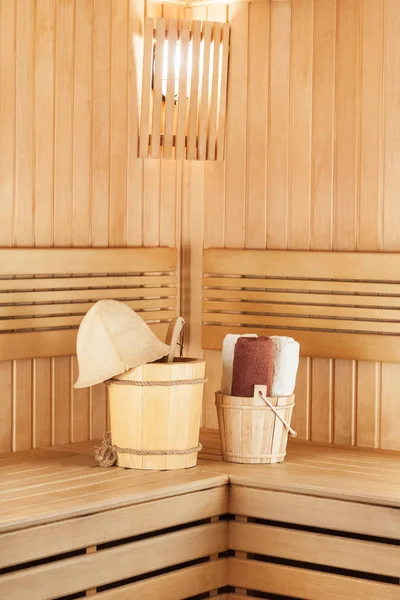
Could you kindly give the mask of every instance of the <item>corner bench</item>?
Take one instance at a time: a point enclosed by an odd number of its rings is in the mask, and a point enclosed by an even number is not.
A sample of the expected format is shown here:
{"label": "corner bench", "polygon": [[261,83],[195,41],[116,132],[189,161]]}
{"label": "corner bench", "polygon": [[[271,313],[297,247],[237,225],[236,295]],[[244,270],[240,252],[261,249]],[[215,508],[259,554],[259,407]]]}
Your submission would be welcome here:
{"label": "corner bench", "polygon": [[93,596],[101,600],[181,600],[185,598],[240,598],[263,594],[316,600],[351,599],[398,600],[400,596],[400,462],[395,452],[381,452],[294,443],[290,447],[285,462],[279,465],[239,465],[221,461],[217,431],[202,430],[203,451],[197,467],[184,471],[148,472],[120,469],[100,469],[92,458],[94,441],[0,456],[0,598],[16,600],[72,599]]}

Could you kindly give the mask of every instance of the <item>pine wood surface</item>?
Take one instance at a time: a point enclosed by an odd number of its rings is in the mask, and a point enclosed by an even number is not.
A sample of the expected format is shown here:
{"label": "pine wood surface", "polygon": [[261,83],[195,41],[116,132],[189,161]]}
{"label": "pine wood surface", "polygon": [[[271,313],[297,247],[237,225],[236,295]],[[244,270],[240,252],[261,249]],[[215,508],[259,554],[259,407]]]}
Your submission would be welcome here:
{"label": "pine wood surface", "polygon": [[1,481],[2,487],[0,494],[0,527],[1,531],[41,524],[74,516],[89,514],[102,510],[130,505],[224,485],[228,480],[227,475],[207,472],[197,467],[188,470],[174,471],[148,472],[119,468],[104,469],[98,466],[93,456],[95,444],[91,443],[82,448],[83,455],[79,443],[75,448],[64,446],[64,451],[41,450],[18,454],[3,454],[0,459]]}
{"label": "pine wood surface", "polygon": [[[233,486],[243,486],[257,490],[284,492],[291,498],[295,494],[309,497],[310,508],[317,497],[322,501],[329,499],[348,500],[364,504],[385,507],[400,507],[400,467],[396,453],[370,451],[291,442],[284,462],[277,465],[245,465],[226,463],[221,460],[218,432],[203,430],[201,436],[203,448],[197,467],[182,471],[146,472],[119,468],[101,469],[93,459],[94,442],[67,444],[54,450],[38,450],[1,456],[0,511],[0,525],[2,531],[35,525],[65,518],[167,497],[178,494],[221,486],[230,481]],[[400,529],[400,522],[392,521],[391,526]],[[376,522],[376,530],[380,531],[384,524]],[[382,520],[387,519],[383,511]]]}
{"label": "pine wood surface", "polygon": [[[87,247],[177,245],[182,250],[183,304],[188,307],[191,354],[200,357],[202,248],[207,247],[238,247],[251,249],[398,252],[400,248],[399,223],[399,132],[400,6],[398,0],[324,0],[239,2],[231,4],[193,0],[192,7],[143,1],[40,0],[25,10],[25,0],[0,0],[0,89],[0,182],[0,247],[69,246]],[[225,162],[191,163],[138,158],[139,122],[145,16],[231,23],[229,99],[225,121],[227,146]],[[388,449],[400,449],[400,422],[397,415],[400,366],[388,363],[301,357],[293,424],[302,439]],[[70,391],[75,365],[70,356],[0,362],[0,452],[100,437],[105,429],[107,414],[105,392],[102,386],[78,393]],[[220,381],[220,352],[206,350],[209,382],[203,405],[203,425],[217,427],[214,395]],[[217,154],[224,148],[217,140]]]}
{"label": "pine wood surface", "polygon": [[339,599],[354,600],[376,600],[397,600],[399,596],[399,586],[372,582],[346,576],[334,575],[308,570],[234,558],[228,558],[228,580],[230,585],[242,585],[247,589],[257,590],[290,597],[305,597],[311,600],[335,600]]}
{"label": "pine wood surface", "polygon": [[200,438],[203,445],[198,464],[199,467],[224,473],[229,476],[231,484],[236,485],[330,498],[342,499],[385,506],[400,507],[400,463],[396,452],[373,451],[356,448],[312,444],[290,440],[288,444],[287,455],[282,463],[274,465],[244,465],[222,462],[218,430],[202,429]]}

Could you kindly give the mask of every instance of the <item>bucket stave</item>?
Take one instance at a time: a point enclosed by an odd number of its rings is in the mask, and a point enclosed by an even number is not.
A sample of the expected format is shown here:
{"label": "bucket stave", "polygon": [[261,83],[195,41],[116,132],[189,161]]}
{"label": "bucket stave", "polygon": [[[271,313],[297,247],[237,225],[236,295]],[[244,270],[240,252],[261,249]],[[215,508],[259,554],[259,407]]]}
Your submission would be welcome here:
{"label": "bucket stave", "polygon": [[[238,397],[222,395],[220,392],[216,392],[216,405],[219,425],[222,453],[225,461],[238,463],[269,464],[282,462],[286,454],[288,432],[286,428],[260,396],[248,397]],[[269,400],[289,426],[294,405],[294,395],[276,398],[268,397]]]}
{"label": "bucket stave", "polygon": [[[110,417],[112,441],[114,446],[129,451],[118,453],[117,465],[130,468],[164,470],[189,468],[196,465],[200,430],[205,361],[193,359],[179,359],[171,363],[150,363],[127,371],[109,382]],[[138,382],[139,385],[123,383],[121,382]],[[189,381],[183,385],[174,382]]]}

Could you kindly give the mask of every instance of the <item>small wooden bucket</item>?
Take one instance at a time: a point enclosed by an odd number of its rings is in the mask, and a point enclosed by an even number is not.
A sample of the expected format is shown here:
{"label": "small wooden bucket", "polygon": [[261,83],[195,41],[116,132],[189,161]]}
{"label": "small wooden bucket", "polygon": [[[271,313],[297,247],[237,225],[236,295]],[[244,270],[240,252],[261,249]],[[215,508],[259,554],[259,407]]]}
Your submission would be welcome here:
{"label": "small wooden bucket", "polygon": [[[205,361],[192,359],[178,359],[171,363],[150,363],[130,370],[109,381],[110,418],[112,443],[118,455],[117,465],[128,468],[166,470],[189,468],[196,465],[199,447],[199,439],[205,366]],[[183,386],[179,381],[187,381]]]}
{"label": "small wooden bucket", "polygon": [[[294,404],[294,395],[285,397],[274,398],[265,396],[266,386],[255,386],[254,398],[226,396],[217,391],[216,396],[216,402],[223,459],[229,462],[242,463],[278,463],[284,461],[289,430],[295,438],[296,433],[289,427]],[[267,400],[274,407],[279,418],[268,405]]]}

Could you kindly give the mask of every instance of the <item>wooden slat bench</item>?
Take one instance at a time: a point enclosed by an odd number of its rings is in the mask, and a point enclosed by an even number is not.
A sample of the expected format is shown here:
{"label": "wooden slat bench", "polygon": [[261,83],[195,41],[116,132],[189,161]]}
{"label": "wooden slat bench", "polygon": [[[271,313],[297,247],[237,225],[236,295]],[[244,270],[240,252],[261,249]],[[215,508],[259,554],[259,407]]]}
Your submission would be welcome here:
{"label": "wooden slat bench", "polygon": [[[37,600],[95,595],[103,600],[120,600],[128,598],[168,598],[187,597],[221,588],[226,582],[226,559],[218,560],[218,554],[226,549],[227,523],[217,519],[227,512],[227,476],[208,472],[199,468],[175,472],[141,472],[119,468],[101,469],[80,445],[69,450],[59,451],[51,449],[4,455],[0,459],[0,599]],[[93,443],[89,452],[93,455]]]}
{"label": "wooden slat bench", "polygon": [[203,449],[197,467],[186,471],[164,472],[145,472],[120,469],[100,469],[92,458],[94,441],[0,456],[0,597],[15,600],[51,600],[94,596],[100,600],[181,600],[198,596],[220,598],[266,597],[270,594],[307,600],[398,600],[400,595],[400,463],[397,453],[292,442],[284,463],[270,466],[229,464],[221,460],[218,433],[212,430],[202,430]]}

